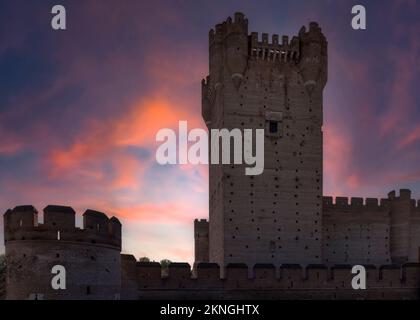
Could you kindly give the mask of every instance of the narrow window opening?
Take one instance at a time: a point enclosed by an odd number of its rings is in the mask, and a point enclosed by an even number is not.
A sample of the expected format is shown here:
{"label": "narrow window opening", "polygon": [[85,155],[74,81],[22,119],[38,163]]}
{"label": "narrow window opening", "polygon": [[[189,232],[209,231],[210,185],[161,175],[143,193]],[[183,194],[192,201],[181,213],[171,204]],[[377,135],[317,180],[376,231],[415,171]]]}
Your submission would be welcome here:
{"label": "narrow window opening", "polygon": [[278,122],[276,121],[269,121],[269,132],[272,133],[277,133],[278,131]]}

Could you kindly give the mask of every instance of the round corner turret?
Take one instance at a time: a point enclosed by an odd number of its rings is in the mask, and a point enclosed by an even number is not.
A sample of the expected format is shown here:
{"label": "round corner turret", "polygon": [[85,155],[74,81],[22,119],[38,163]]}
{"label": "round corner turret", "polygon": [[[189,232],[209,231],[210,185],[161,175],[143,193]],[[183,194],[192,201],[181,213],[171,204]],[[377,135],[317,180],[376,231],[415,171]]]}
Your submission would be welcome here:
{"label": "round corner turret", "polygon": [[[110,219],[102,212],[87,210],[83,216],[86,229],[76,228],[75,223],[76,212],[69,206],[49,205],[44,209],[44,224],[38,224],[38,211],[32,206],[18,206],[12,210],[8,209],[4,215],[5,225],[5,250],[8,263],[6,277],[6,299],[18,300],[30,298],[34,293],[43,295],[45,299],[109,299],[113,299],[121,294],[121,222],[115,217]],[[67,274],[78,275],[81,271],[83,275],[76,281],[74,276],[68,280],[69,287],[66,291],[54,290],[48,285],[51,280],[51,268],[52,264],[65,266]],[[20,266],[10,268],[9,266]]]}
{"label": "round corner turret", "polygon": [[305,87],[310,94],[311,94],[317,86],[322,90],[326,85],[328,73],[327,63],[328,47],[327,41],[320,28],[317,22],[311,22],[308,31],[304,27],[299,31],[299,36],[301,47],[301,54],[300,65]]}

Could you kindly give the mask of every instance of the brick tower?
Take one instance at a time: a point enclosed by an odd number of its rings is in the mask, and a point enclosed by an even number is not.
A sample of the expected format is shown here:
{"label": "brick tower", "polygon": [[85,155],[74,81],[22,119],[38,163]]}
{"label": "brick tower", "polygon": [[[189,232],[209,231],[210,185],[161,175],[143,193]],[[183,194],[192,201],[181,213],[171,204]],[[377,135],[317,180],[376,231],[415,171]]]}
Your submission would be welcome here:
{"label": "brick tower", "polygon": [[[87,210],[83,215],[83,229],[77,228],[75,224],[75,212],[71,207],[50,205],[44,209],[44,224],[39,224],[38,219],[38,211],[32,206],[19,206],[7,211],[4,215],[4,238],[7,268],[6,279],[6,298],[12,300],[37,299],[58,300],[65,299],[102,300],[119,299],[121,294],[121,264],[120,260],[121,244],[121,223],[115,216],[110,219],[103,213],[91,210]],[[51,285],[52,268],[57,265],[63,266],[66,271],[66,290],[54,290]]]}
{"label": "brick tower", "polygon": [[322,127],[323,119],[323,90],[327,81],[327,42],[317,23],[312,22],[307,30],[303,26],[298,35],[289,40],[288,36],[283,36],[280,43],[278,35],[273,35],[271,41],[265,32],[260,40],[257,33],[248,34],[248,21],[242,13],[236,13],[233,19],[229,18],[209,33],[209,75],[202,83],[202,113],[208,129],[265,129],[265,167],[262,175],[246,176],[243,165],[210,165],[209,210],[209,261],[225,265],[229,263],[247,263],[250,267],[256,263],[296,263],[305,264],[322,262],[322,213],[323,139]]}

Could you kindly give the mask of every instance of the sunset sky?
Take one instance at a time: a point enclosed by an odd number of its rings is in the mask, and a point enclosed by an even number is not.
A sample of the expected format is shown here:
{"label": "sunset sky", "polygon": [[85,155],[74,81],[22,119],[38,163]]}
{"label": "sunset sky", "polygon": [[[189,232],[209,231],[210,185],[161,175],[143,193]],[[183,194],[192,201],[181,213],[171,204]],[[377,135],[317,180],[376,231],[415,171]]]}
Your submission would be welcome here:
{"label": "sunset sky", "polygon": [[[201,117],[201,79],[208,74],[208,31],[236,11],[242,11],[249,20],[250,30],[292,36],[311,21],[318,21],[329,43],[329,76],[324,98],[324,195],[340,196],[385,197],[392,189],[411,188],[414,198],[420,198],[420,1],[331,1],[216,1],[178,0],[168,1],[113,0],[55,1],[0,0],[0,212],[21,204],[33,204],[40,212],[48,204],[70,205],[80,214],[89,207],[116,216],[123,222],[123,250],[137,256],[193,262],[193,219],[208,217],[208,175],[206,166],[159,166],[155,159],[155,133],[162,128],[176,128],[179,120],[187,120],[190,127],[205,127]],[[351,28],[351,6],[364,3],[367,10],[367,30],[357,32]],[[67,31],[52,31],[50,24],[53,4],[63,4],[67,10]],[[0,238],[3,238],[3,222],[0,218]]]}

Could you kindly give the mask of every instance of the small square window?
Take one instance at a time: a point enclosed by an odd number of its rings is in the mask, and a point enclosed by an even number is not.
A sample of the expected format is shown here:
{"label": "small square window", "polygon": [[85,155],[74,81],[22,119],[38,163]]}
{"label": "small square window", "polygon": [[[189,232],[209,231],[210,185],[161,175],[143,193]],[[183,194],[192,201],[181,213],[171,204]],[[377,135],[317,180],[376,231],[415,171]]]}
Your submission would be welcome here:
{"label": "small square window", "polygon": [[281,112],[276,112],[268,111],[265,116],[266,120],[265,127],[265,132],[267,137],[274,138],[281,138],[282,134],[282,121],[283,117]]}
{"label": "small square window", "polygon": [[277,133],[278,131],[278,122],[276,121],[270,121],[269,124],[269,132],[272,133]]}

